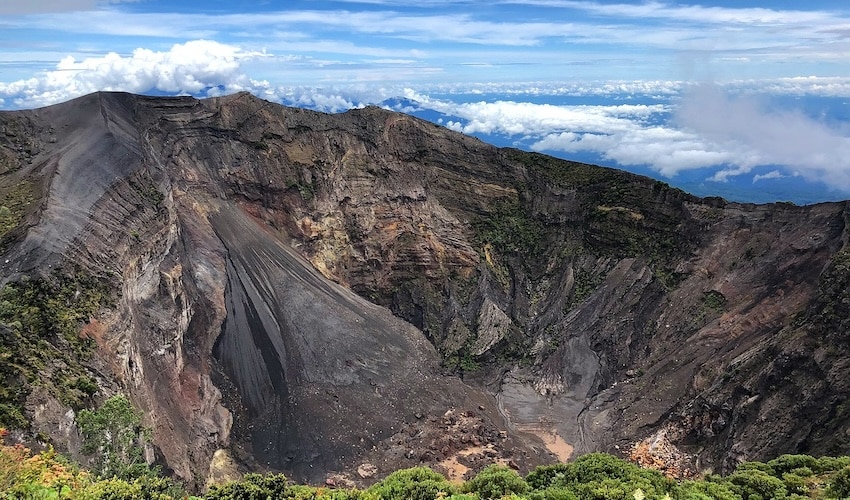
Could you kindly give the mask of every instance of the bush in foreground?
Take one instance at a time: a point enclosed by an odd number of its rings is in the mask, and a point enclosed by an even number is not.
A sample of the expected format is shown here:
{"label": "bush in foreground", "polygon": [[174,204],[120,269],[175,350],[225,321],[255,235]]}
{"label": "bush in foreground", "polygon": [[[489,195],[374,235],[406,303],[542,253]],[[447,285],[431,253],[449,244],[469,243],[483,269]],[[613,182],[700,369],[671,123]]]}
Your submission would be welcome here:
{"label": "bush in foreground", "polygon": [[394,472],[368,489],[337,489],[293,484],[282,474],[248,474],[238,481],[212,488],[202,497],[189,497],[177,488],[171,480],[150,473],[129,480],[117,477],[100,478],[74,465],[52,450],[35,453],[20,445],[0,445],[0,500],[22,499],[127,500],[143,499],[250,500],[284,499],[297,500],[641,500],[707,500],[840,499],[850,497],[850,458],[816,458],[800,455],[784,455],[767,463],[747,462],[728,477],[711,475],[702,479],[677,482],[610,455],[600,454],[586,455],[569,464],[557,464],[538,467],[524,478],[515,471],[500,465],[491,465],[462,485],[453,485],[441,474],[423,466]]}

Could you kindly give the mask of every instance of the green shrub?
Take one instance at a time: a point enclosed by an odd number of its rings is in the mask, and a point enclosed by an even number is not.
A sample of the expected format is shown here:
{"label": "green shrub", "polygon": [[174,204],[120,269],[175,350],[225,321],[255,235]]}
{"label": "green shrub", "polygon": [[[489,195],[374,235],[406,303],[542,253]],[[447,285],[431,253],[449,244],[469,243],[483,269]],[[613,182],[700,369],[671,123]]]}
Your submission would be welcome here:
{"label": "green shrub", "polygon": [[807,467],[801,467],[790,470],[790,473],[795,474],[801,477],[810,477],[814,475],[815,474],[813,470],[811,468]]}
{"label": "green shrub", "polygon": [[751,469],[738,470],[726,479],[732,485],[732,489],[745,500],[774,499],[784,499],[787,495],[787,489],[783,481],[775,477],[760,469],[751,468]]}
{"label": "green shrub", "polygon": [[657,475],[659,480],[664,478],[655,471],[644,470],[633,464],[604,453],[591,453],[582,456],[573,462],[566,477],[571,482],[584,483],[609,479],[620,479],[627,480],[647,472],[651,476]]}
{"label": "green shrub", "polygon": [[525,479],[528,485],[535,490],[541,490],[556,484],[566,484],[568,475],[571,469],[571,464],[558,463],[557,464],[545,465],[536,467],[533,471],[528,474]]}
{"label": "green shrub", "polygon": [[788,472],[782,475],[782,480],[788,493],[791,494],[807,495],[809,492],[809,486],[806,480],[802,477],[796,474]]}
{"label": "green shrub", "polygon": [[286,498],[285,494],[287,490],[288,482],[284,474],[268,474],[248,473],[240,480],[220,486],[212,486],[204,496],[205,499],[214,500],[258,500]]}
{"label": "green shrub", "polygon": [[839,471],[848,466],[850,466],[850,457],[846,456],[841,457],[822,457],[818,459],[816,465],[813,469],[816,473],[826,473]]}
{"label": "green shrub", "polygon": [[472,221],[476,243],[482,247],[486,244],[490,244],[502,256],[517,253],[528,255],[536,254],[541,246],[544,234],[544,229],[542,223],[532,217],[529,213],[521,204],[519,200],[511,200],[496,204],[492,212],[486,216]]}
{"label": "green shrub", "polygon": [[[110,302],[111,290],[108,281],[90,275],[80,269],[70,266],[62,271],[57,270],[47,276],[36,278],[22,277],[19,281],[7,283],[0,288],[0,379],[7,381],[0,388],[0,424],[13,428],[28,428],[22,407],[35,381],[63,402],[78,410],[98,388],[86,374],[86,369],[81,362],[91,353],[94,342],[79,335],[80,327]],[[62,370],[45,370],[46,366],[62,364]]]}
{"label": "green shrub", "polygon": [[805,467],[812,469],[817,468],[818,460],[812,456],[806,455],[798,455],[786,454],[776,458],[767,462],[767,465],[772,469],[772,475],[779,477],[788,472]]}
{"label": "green shrub", "polygon": [[736,494],[728,485],[721,482],[717,482],[702,480],[698,481],[684,481],[678,486],[677,498],[684,500],[708,500],[712,499],[721,500],[741,500],[740,495]]}
{"label": "green shrub", "polygon": [[634,500],[634,494],[638,488],[634,487],[634,485],[621,479],[609,478],[608,479],[596,480],[575,485],[573,489],[577,497],[583,500]]}
{"label": "green shrub", "polygon": [[16,429],[22,429],[28,427],[28,422],[18,407],[4,403],[0,403],[0,426]]}
{"label": "green shrub", "polygon": [[438,496],[448,496],[457,492],[455,487],[440,474],[426,467],[415,467],[394,472],[381,481],[369,488],[368,492],[377,496],[383,500],[432,500]]}
{"label": "green shrub", "polygon": [[499,499],[509,494],[521,494],[525,493],[530,489],[529,486],[518,473],[514,470],[502,465],[495,464],[487,467],[473,478],[465,483],[462,489],[465,492],[476,493],[482,499]]}
{"label": "green shrub", "polygon": [[330,489],[323,487],[317,487],[302,485],[289,485],[282,496],[273,496],[269,493],[268,498],[294,500],[380,500],[379,498],[364,491],[353,489]]}
{"label": "green shrub", "polygon": [[282,496],[269,496],[269,498],[284,498],[288,500],[312,500],[316,499],[327,500],[380,500],[379,498],[364,491],[353,489],[349,490],[343,489],[330,489],[322,487],[308,486],[298,484],[287,487]]}
{"label": "green shrub", "polygon": [[649,496],[657,495],[663,496],[665,492],[672,491],[675,487],[675,482],[655,470],[641,468],[634,464],[603,453],[593,453],[579,458],[573,464],[572,473],[574,482],[590,482],[595,480],[614,479],[619,479],[633,486],[632,490],[640,488]]}
{"label": "green shrub", "polygon": [[580,457],[571,464],[557,464],[538,467],[526,477],[526,481],[536,490],[553,489],[552,495],[564,495],[567,490],[580,499],[589,498],[609,499],[622,498],[632,499],[636,491],[640,490],[645,498],[662,498],[667,494],[676,491],[676,483],[654,470],[643,469],[629,462],[604,453],[591,453]]}
{"label": "green shrub", "polygon": [[772,476],[776,476],[776,473],[773,468],[769,465],[762,462],[753,461],[749,462],[744,462],[738,465],[735,472],[742,471],[748,471],[755,470],[764,472]]}
{"label": "green shrub", "polygon": [[850,466],[846,466],[846,467],[837,472],[831,479],[827,488],[827,494],[833,498],[840,498],[842,499],[850,497]]}
{"label": "green shrub", "polygon": [[82,500],[131,500],[143,498],[141,488],[138,484],[130,483],[124,480],[116,478],[111,478],[98,481],[92,484],[83,490],[79,497]]}
{"label": "green shrub", "polygon": [[154,476],[144,476],[130,482],[117,478],[104,479],[93,483],[81,491],[78,495],[72,497],[82,500],[136,500],[140,499],[151,500],[171,500],[177,498],[186,498],[185,494],[170,479]]}
{"label": "green shrub", "polygon": [[304,485],[292,485],[287,487],[286,487],[284,495],[280,498],[284,498],[294,500],[311,500],[316,498],[319,493],[315,487]]}
{"label": "green shrub", "polygon": [[529,492],[526,496],[529,500],[579,500],[579,497],[569,488],[555,486]]}

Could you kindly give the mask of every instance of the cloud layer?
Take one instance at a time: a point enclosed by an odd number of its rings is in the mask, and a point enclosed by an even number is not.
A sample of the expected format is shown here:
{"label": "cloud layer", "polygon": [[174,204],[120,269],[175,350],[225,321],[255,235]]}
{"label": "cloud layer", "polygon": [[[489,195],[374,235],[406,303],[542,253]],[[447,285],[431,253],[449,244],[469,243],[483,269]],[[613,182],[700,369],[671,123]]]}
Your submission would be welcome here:
{"label": "cloud layer", "polygon": [[676,123],[683,129],[713,144],[716,149],[734,152],[734,158],[728,162],[728,167],[716,173],[714,179],[723,181],[727,176],[749,173],[754,167],[761,165],[781,165],[791,169],[808,179],[823,182],[850,190],[850,137],[847,129],[842,130],[821,120],[814,119],[797,110],[781,109],[771,109],[765,101],[749,96],[731,97],[715,86],[700,86],[688,93],[676,112]]}

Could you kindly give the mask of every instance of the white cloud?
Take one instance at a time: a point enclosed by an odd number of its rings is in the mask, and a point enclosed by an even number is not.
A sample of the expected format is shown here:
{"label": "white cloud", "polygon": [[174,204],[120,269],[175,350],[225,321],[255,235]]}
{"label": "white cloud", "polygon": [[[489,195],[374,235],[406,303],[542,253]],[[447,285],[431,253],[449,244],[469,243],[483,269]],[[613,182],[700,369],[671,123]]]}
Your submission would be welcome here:
{"label": "white cloud", "polygon": [[575,153],[586,151],[597,153],[604,158],[622,165],[647,165],[666,177],[673,177],[680,171],[724,164],[734,159],[734,152],[717,150],[696,135],[664,127],[644,127],[636,123],[633,127],[619,131],[602,131],[578,134],[570,132],[547,135],[532,145],[532,149],[543,151],[558,151]]}
{"label": "white cloud", "polygon": [[765,80],[739,81],[730,83],[727,87],[773,94],[811,95],[824,96],[850,96],[850,78],[844,77],[797,76]]}
{"label": "white cloud", "polygon": [[267,38],[268,32],[309,31],[328,40],[340,40],[339,33],[344,33],[348,39],[353,32],[416,42],[448,41],[478,45],[484,44],[498,46],[534,46],[546,37],[585,37],[587,26],[561,22],[495,22],[478,19],[468,13],[408,15],[396,11],[288,10],[234,14],[133,13],[110,9],[91,11],[36,15],[14,20],[13,26],[31,29],[46,29],[70,33],[168,37],[172,38],[203,35],[209,37],[229,33],[240,33],[247,38]]}
{"label": "white cloud", "polygon": [[688,5],[651,1],[637,4],[615,3],[602,3],[574,0],[538,0],[540,1],[529,0],[521,3],[566,7],[605,16],[633,18],[645,20],[651,18],[704,23],[758,25],[773,27],[777,25],[825,23],[834,23],[842,18],[833,12],[810,10],[778,10],[766,8],[705,6],[696,4]]}
{"label": "white cloud", "polygon": [[753,184],[761,180],[770,179],[777,179],[784,178],[790,176],[785,175],[778,170],[774,170],[766,174],[758,174],[753,176]]}
{"label": "white cloud", "polygon": [[793,169],[807,179],[820,181],[850,191],[850,165],[846,160],[850,155],[850,137],[825,123],[811,118],[796,110],[772,109],[755,97],[746,95],[731,97],[715,86],[701,86],[686,95],[676,113],[676,122],[681,128],[717,145],[719,150],[738,151],[730,168],[717,174],[719,181],[729,176],[747,173],[758,165],[782,165]]}
{"label": "white cloud", "polygon": [[196,40],[173,46],[169,51],[159,52],[141,48],[134,50],[130,56],[122,56],[113,52],[100,57],[91,57],[79,60],[69,56],[61,60],[52,71],[45,72],[28,79],[0,84],[0,95],[12,101],[19,107],[32,107],[48,105],[99,90],[117,90],[133,92],[145,92],[153,90],[176,94],[181,93],[196,94],[209,87],[223,86],[231,92],[251,88],[251,80],[241,71],[240,64],[246,60],[264,56],[261,52],[246,52],[235,46],[204,40]]}
{"label": "white cloud", "polygon": [[463,122],[453,121],[448,122],[448,127],[467,134],[501,134],[511,136],[539,136],[550,132],[563,130],[582,131],[598,130],[619,131],[632,128],[635,121],[645,121],[654,114],[669,111],[669,107],[661,104],[653,105],[579,106],[561,106],[509,101],[482,102],[457,104],[449,101],[436,100],[408,88],[405,92],[405,97],[418,101],[424,107],[463,119]]}

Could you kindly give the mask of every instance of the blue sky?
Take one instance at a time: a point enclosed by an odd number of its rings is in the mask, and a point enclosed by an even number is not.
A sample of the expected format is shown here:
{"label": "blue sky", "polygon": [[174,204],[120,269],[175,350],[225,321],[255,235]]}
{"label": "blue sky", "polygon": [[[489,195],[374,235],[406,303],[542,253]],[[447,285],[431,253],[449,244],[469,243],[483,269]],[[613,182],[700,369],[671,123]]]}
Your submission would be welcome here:
{"label": "blue sky", "polygon": [[717,185],[742,179],[758,188],[768,182],[795,178],[821,188],[826,199],[850,195],[850,119],[850,10],[845,1],[754,1],[712,0],[703,2],[546,0],[484,1],[422,0],[415,3],[391,0],[351,1],[298,1],[22,0],[0,4],[0,110],[44,106],[98,90],[205,96],[247,90],[274,101],[334,112],[401,95],[438,114],[445,124],[457,130],[563,156],[584,156],[672,181],[695,174]]}
{"label": "blue sky", "polygon": [[400,83],[583,80],[730,80],[806,76],[850,76],[850,9],[842,1],[782,1],[748,2],[718,1],[699,3],[560,0],[473,1],[425,0],[414,2],[386,0],[325,2],[171,1],[149,0],[98,2],[91,0],[23,0],[0,5],[0,56],[6,81],[31,77],[35,71],[54,69],[59,60],[70,55],[78,61],[115,52],[126,57],[139,48],[168,53],[175,44],[204,39],[239,47],[234,56],[253,78],[293,84],[335,84],[339,82],[396,82]]}

